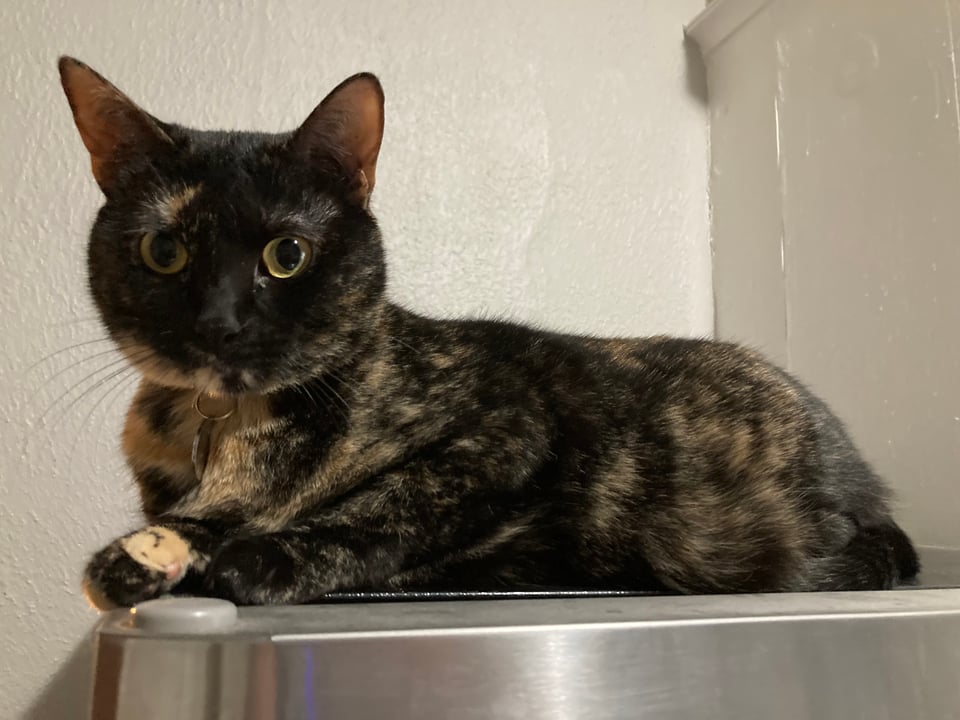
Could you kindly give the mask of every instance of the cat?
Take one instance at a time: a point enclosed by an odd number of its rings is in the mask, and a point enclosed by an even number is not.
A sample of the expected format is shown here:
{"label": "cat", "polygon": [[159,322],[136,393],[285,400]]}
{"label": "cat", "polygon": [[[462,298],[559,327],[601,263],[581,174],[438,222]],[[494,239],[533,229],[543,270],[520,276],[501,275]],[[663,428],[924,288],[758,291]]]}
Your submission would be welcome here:
{"label": "cat", "polygon": [[370,205],[384,125],[384,94],[375,75],[357,74],[337,86],[295,131],[281,134],[199,131],[155,119],[82,62],[64,57],[58,63],[63,87],[105,201],[93,224],[88,247],[89,286],[101,319],[117,346],[142,375],[123,431],[123,449],[140,491],[145,524],[92,556],[82,586],[96,608],[127,606],[168,593],[203,594],[243,604],[308,603],[334,591],[495,590],[558,588],[713,593],[884,589],[912,581],[919,571],[918,554],[890,514],[888,489],[861,457],[841,423],[805,386],[752,350],[720,341],[681,338],[607,339],[546,332],[502,321],[430,320],[387,300],[384,249]]}

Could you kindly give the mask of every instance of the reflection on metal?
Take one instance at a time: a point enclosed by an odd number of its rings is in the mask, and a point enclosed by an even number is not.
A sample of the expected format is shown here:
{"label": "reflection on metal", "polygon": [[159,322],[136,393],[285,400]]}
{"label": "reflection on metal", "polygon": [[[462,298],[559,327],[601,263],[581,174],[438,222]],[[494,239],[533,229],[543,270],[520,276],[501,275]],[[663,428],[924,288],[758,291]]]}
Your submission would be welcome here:
{"label": "reflection on metal", "polygon": [[[235,625],[212,632],[172,630],[165,607],[165,633],[137,630],[130,614],[120,611],[107,617],[98,631],[94,718],[100,720],[196,718],[282,720],[309,718],[469,719],[484,720],[583,718],[598,720],[655,717],[661,720],[822,720],[832,718],[960,718],[960,589],[918,589],[871,593],[694,597],[631,597],[328,604],[309,607],[240,609]],[[929,573],[937,585],[948,585],[957,574],[936,567]]]}

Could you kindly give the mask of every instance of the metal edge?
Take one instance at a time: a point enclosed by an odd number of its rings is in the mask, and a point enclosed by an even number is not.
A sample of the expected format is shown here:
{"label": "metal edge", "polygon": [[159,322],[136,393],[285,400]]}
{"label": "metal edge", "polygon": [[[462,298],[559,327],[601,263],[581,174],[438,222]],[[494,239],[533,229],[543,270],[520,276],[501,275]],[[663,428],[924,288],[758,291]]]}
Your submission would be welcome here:
{"label": "metal edge", "polygon": [[[492,603],[485,601],[436,603],[358,604],[350,608],[341,605],[307,606],[280,609],[286,617],[273,617],[277,608],[242,608],[237,626],[223,631],[146,633],[131,626],[127,612],[116,611],[101,618],[96,634],[134,640],[196,640],[217,638],[226,641],[261,639],[284,640],[310,635],[316,638],[406,636],[441,634],[462,634],[548,630],[560,627],[601,626],[639,627],[788,621],[796,620],[960,614],[960,589],[927,590],[915,589],[854,593],[811,593],[727,596],[631,598],[600,598],[593,600],[524,600]],[[423,612],[427,607],[458,611],[453,622],[450,613],[425,622]],[[323,626],[297,621],[317,610],[326,616]],[[355,612],[379,616],[357,624],[348,621]]]}

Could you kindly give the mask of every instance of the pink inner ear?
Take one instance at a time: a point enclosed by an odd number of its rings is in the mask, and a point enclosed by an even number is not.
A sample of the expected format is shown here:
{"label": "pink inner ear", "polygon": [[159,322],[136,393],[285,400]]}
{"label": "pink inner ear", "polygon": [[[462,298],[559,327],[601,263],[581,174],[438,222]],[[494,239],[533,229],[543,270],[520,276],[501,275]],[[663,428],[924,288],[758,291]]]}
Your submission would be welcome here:
{"label": "pink inner ear", "polygon": [[109,93],[102,80],[87,68],[73,62],[61,64],[61,78],[63,87],[74,114],[75,122],[85,146],[92,155],[104,155],[109,152],[111,144],[109,135],[105,131],[98,116],[108,114],[100,107],[110,102]]}
{"label": "pink inner ear", "polygon": [[366,176],[369,192],[374,188],[376,164],[382,139],[384,121],[382,96],[379,90],[379,85],[364,78],[356,81],[342,91],[345,95],[342,104],[348,112],[349,125],[352,129],[351,136],[345,146],[357,160],[361,170]]}
{"label": "pink inner ear", "polygon": [[377,161],[384,127],[383,94],[379,82],[373,75],[361,74],[348,79],[329,94],[313,112],[298,131],[296,141],[301,151],[310,154],[334,154],[349,173],[356,173],[355,182],[359,201],[364,202],[374,188]]}
{"label": "pink inner ear", "polygon": [[124,153],[149,152],[171,141],[149,116],[115,87],[88,67],[76,61],[65,59],[60,62],[61,81],[74,115],[75,122],[83,142],[90,154],[93,173],[99,185],[105,190],[111,185],[113,171],[124,161]]}

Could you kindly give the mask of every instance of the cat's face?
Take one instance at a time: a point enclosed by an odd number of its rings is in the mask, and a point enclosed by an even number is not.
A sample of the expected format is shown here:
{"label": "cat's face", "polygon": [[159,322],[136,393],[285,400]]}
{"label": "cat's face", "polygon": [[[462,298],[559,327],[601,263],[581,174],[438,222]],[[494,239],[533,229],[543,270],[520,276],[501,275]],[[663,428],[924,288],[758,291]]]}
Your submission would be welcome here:
{"label": "cat's face", "polygon": [[296,132],[278,135],[194,131],[154,120],[91,69],[72,59],[62,59],[61,76],[78,128],[91,156],[94,175],[107,198],[92,229],[88,251],[89,285],[104,323],[127,357],[154,383],[233,394],[270,392],[344,363],[376,334],[384,289],[384,265],[377,225],[365,207],[373,185],[383,123],[383,98],[378,81],[370,75],[355,76],[333,91]]}

